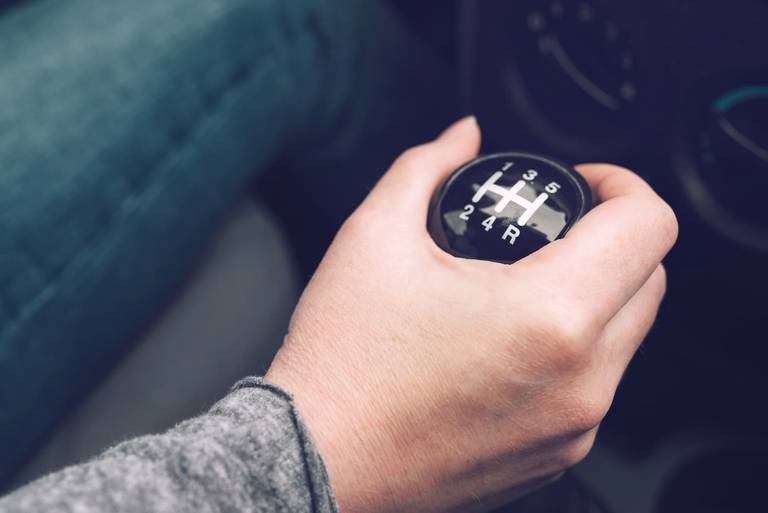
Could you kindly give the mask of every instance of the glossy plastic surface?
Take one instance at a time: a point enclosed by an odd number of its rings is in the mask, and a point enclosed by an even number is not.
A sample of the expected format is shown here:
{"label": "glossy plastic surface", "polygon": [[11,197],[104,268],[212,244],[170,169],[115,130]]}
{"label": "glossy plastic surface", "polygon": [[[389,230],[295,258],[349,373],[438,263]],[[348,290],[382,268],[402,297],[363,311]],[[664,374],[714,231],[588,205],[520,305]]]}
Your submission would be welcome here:
{"label": "glossy plastic surface", "polygon": [[453,173],[435,193],[430,206],[428,230],[439,247],[457,257],[512,263],[534,252],[548,243],[564,236],[574,223],[586,213],[592,204],[590,187],[574,169],[552,159],[526,153],[515,152],[496,154],[478,158],[466,164]]}

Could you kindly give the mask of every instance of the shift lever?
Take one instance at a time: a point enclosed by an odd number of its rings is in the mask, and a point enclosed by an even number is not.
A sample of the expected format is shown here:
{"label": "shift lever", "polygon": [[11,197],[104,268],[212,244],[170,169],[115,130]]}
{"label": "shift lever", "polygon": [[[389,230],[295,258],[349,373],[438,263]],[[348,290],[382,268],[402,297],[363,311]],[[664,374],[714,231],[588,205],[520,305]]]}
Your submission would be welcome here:
{"label": "shift lever", "polygon": [[592,196],[588,184],[573,168],[546,157],[522,152],[509,152],[480,157],[464,165],[450,175],[432,197],[428,219],[428,231],[438,246],[450,254],[458,257],[512,263],[532,253],[550,242],[562,237],[592,207]]}

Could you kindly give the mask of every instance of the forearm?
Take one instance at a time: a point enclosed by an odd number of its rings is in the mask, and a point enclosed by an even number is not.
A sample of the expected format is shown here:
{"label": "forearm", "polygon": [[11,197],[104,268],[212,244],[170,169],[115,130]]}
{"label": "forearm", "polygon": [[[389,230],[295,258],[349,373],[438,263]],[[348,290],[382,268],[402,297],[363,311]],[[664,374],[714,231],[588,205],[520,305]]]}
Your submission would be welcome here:
{"label": "forearm", "polygon": [[[368,113],[359,103],[378,105],[377,97],[402,97],[382,90],[379,76],[404,76],[379,56],[401,37],[372,29],[381,26],[380,3],[349,0],[219,0],[207,2],[138,0],[110,2],[75,0],[68,2],[24,2],[0,15],[0,83],[0,168],[2,172],[0,234],[0,488],[45,437],[141,334],[139,330],[155,320],[185,277],[193,270],[211,237],[253,178],[282,154],[303,155],[315,147],[330,148],[329,139],[349,141],[360,125],[379,126],[383,117]],[[365,151],[371,153],[371,136],[363,133]],[[305,190],[313,190],[315,183],[301,181]]]}
{"label": "forearm", "polygon": [[0,512],[75,511],[79,512],[204,511],[335,512],[336,508],[324,466],[289,396],[283,391],[256,378],[249,378],[239,383],[232,392],[203,415],[180,424],[166,433],[141,437],[121,443],[90,462],[68,468],[32,483],[0,500]]}

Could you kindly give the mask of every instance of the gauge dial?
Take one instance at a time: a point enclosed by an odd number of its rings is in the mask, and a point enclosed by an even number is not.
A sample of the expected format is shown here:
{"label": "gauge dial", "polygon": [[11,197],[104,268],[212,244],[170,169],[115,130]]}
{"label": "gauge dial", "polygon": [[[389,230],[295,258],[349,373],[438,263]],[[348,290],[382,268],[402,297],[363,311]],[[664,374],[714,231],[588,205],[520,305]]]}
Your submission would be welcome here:
{"label": "gauge dial", "polygon": [[595,135],[612,134],[627,122],[628,114],[639,100],[635,55],[626,41],[617,23],[603,10],[589,2],[559,0],[523,2],[523,13],[516,30],[511,31],[512,49],[519,61],[520,75],[540,110],[563,129],[585,131]]}
{"label": "gauge dial", "polygon": [[696,157],[687,174],[686,188],[694,202],[704,216],[724,234],[749,246],[762,248],[768,250],[768,208],[765,201],[765,195],[768,190],[768,83],[757,82],[729,89],[715,96],[695,125],[694,149]]}

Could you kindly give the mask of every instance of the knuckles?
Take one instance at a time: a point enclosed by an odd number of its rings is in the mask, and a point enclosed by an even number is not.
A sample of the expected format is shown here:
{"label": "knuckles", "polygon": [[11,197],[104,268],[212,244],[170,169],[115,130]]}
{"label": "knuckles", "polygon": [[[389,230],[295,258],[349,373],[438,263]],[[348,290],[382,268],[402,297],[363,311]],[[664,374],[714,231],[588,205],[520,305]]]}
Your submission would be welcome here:
{"label": "knuckles", "polygon": [[665,296],[667,289],[667,277],[666,270],[663,264],[659,264],[658,268],[654,272],[651,279],[655,280],[654,281],[654,286],[656,290],[657,296],[660,300]]}
{"label": "knuckles", "polygon": [[568,403],[565,416],[565,425],[568,433],[575,435],[580,435],[592,431],[601,423],[608,412],[612,401],[612,394],[605,390],[597,390],[595,391],[581,391],[568,397]]}
{"label": "knuckles", "polygon": [[660,235],[663,239],[665,247],[670,248],[674,245],[677,240],[679,233],[679,225],[676,214],[670,205],[658,196],[656,196],[655,203],[655,224]]}
{"label": "knuckles", "polygon": [[666,247],[671,248],[677,240],[679,229],[678,220],[671,206],[658,195],[644,179],[631,170],[624,167],[612,164],[590,164],[590,166],[596,166],[611,170],[611,174],[631,176],[634,179],[641,180],[645,185],[637,193],[647,198],[648,202],[644,209],[651,217],[654,227],[659,233],[665,243]]}
{"label": "knuckles", "polygon": [[589,434],[575,440],[569,444],[562,451],[559,459],[563,470],[573,467],[584,460],[591,450],[594,444],[594,436]]}
{"label": "knuckles", "polygon": [[546,357],[550,366],[558,372],[565,372],[579,370],[589,363],[593,354],[594,342],[597,337],[597,331],[591,318],[580,309],[575,308],[568,311],[557,311],[549,313],[543,321],[540,335],[545,339],[548,350]]}

